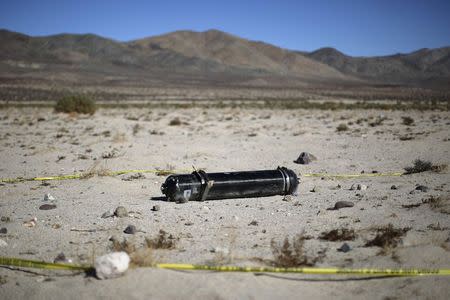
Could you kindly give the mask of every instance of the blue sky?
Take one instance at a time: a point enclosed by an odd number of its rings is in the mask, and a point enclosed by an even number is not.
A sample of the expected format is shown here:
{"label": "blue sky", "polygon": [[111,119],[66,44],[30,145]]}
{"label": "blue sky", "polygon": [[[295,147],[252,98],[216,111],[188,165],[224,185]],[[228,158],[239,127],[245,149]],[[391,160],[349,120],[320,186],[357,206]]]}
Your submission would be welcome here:
{"label": "blue sky", "polygon": [[161,1],[91,0],[66,1],[60,0],[1,0],[0,5],[0,28],[16,31],[32,35],[47,35],[59,33],[92,33],[122,41],[156,35],[183,29],[202,31],[214,28],[253,40],[260,40],[286,48],[298,50],[310,51],[327,46],[334,47],[347,54],[361,56],[410,52],[422,48],[432,48],[450,46],[450,1],[434,0],[375,0],[371,1],[359,0],[319,0],[315,1],[287,0],[222,0],[218,1],[172,0]]}

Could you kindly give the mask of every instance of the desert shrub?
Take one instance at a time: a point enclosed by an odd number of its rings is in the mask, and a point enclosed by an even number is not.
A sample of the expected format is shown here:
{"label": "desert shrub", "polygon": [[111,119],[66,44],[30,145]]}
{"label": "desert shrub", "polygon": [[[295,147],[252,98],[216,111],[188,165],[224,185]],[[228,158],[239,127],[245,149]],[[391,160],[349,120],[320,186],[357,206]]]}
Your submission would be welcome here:
{"label": "desert shrub", "polygon": [[308,257],[304,248],[305,241],[309,238],[303,234],[299,234],[292,238],[292,242],[290,242],[288,237],[285,237],[284,242],[278,243],[273,238],[271,242],[271,246],[272,252],[274,257],[273,264],[278,267],[291,267],[308,266],[312,266],[321,259],[322,259],[325,253],[322,253],[316,257]]}
{"label": "desert shrub", "polygon": [[346,131],[350,129],[349,128],[346,124],[342,123],[338,125],[336,129],[338,132]]}
{"label": "desert shrub", "polygon": [[431,162],[429,161],[425,161],[420,159],[416,159],[413,164],[415,164],[413,166],[405,167],[405,174],[411,174],[424,172],[432,170],[433,166]]}
{"label": "desert shrub", "polygon": [[66,96],[58,100],[55,106],[55,112],[73,113],[90,114],[94,114],[96,110],[96,106],[95,101],[90,98],[86,96],[80,95],[74,95],[70,96]]}

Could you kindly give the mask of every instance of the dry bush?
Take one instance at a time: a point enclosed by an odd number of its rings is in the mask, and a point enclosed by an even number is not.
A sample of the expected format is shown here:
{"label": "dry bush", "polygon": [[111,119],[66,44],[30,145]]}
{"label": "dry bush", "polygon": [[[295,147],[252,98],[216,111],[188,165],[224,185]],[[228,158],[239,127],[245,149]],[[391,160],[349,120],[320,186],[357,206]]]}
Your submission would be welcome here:
{"label": "dry bush", "polygon": [[111,170],[103,166],[100,166],[101,161],[97,161],[86,171],[81,174],[80,179],[87,179],[96,176],[101,176],[99,177],[107,176],[111,176]]}
{"label": "dry bush", "polygon": [[443,196],[436,196],[432,195],[427,198],[422,200],[422,203],[430,204],[428,205],[435,211],[442,212],[440,213],[450,214],[450,197],[449,195]]}
{"label": "dry bush", "polygon": [[287,236],[282,243],[278,243],[273,238],[271,242],[271,246],[272,252],[274,257],[273,264],[278,267],[291,267],[308,266],[312,266],[323,257],[319,256],[314,258],[308,257],[304,248],[304,243],[308,238],[303,234],[299,234],[292,238],[292,244]]}
{"label": "dry bush", "polygon": [[357,237],[353,229],[350,229],[342,228],[340,229],[335,229],[328,232],[323,232],[319,238],[323,240],[332,241],[348,241],[353,240]]}
{"label": "dry bush", "polygon": [[73,113],[90,114],[94,114],[96,110],[96,106],[95,101],[90,98],[86,96],[80,95],[74,95],[70,96],[66,96],[58,100],[54,108],[56,112]]}
{"label": "dry bush", "polygon": [[408,116],[404,117],[402,117],[402,123],[407,126],[409,126],[413,124],[414,123],[414,119]]}
{"label": "dry bush", "polygon": [[349,130],[349,128],[346,124],[342,123],[338,125],[336,129],[338,132],[347,131]]}
{"label": "dry bush", "polygon": [[113,243],[111,247],[113,251],[118,252],[122,251],[127,253],[130,257],[132,267],[133,266],[141,267],[150,266],[155,266],[156,260],[154,256],[153,249],[147,245],[145,245],[138,247],[133,243],[128,241],[129,240],[124,240],[121,242],[115,239],[112,240]]}
{"label": "dry bush", "polygon": [[382,227],[376,229],[377,235],[372,239],[368,241],[365,245],[367,247],[375,246],[383,248],[383,253],[387,253],[389,249],[396,248],[404,235],[411,229],[409,228],[395,228],[391,223],[388,226]]}
{"label": "dry bush", "polygon": [[416,159],[413,163],[413,166],[405,167],[405,173],[403,174],[411,174],[424,172],[428,171],[432,171],[437,173],[441,173],[446,171],[448,169],[448,165],[446,164],[433,165],[430,161],[425,161],[420,159]]}
{"label": "dry bush", "polygon": [[159,234],[155,237],[151,239],[150,238],[146,238],[146,244],[148,248],[157,249],[174,249],[176,246],[176,238],[161,229],[159,232]]}

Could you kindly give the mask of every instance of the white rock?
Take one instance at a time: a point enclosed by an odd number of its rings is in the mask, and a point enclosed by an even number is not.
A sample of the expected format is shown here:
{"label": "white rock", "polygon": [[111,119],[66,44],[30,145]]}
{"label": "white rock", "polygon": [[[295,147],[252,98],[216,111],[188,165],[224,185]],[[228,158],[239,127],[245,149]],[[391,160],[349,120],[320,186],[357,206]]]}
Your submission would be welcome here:
{"label": "white rock", "polygon": [[51,194],[47,193],[46,195],[45,193],[44,200],[45,201],[51,201],[55,200],[55,196],[54,198]]}
{"label": "white rock", "polygon": [[0,247],[6,247],[8,245],[7,242],[1,239],[0,240]]}
{"label": "white rock", "polygon": [[127,253],[123,252],[113,252],[96,258],[95,263],[96,276],[100,279],[106,279],[118,277],[122,275],[128,268],[130,260],[130,258]]}
{"label": "white rock", "polygon": [[367,186],[363,184],[358,184],[357,186],[357,190],[361,190],[362,191],[367,189]]}
{"label": "white rock", "polygon": [[224,255],[225,256],[230,254],[230,250],[228,248],[224,247],[213,247],[210,251],[210,252],[215,253],[222,255]]}
{"label": "white rock", "polygon": [[202,206],[201,210],[204,212],[207,212],[211,209],[210,208],[206,206]]}

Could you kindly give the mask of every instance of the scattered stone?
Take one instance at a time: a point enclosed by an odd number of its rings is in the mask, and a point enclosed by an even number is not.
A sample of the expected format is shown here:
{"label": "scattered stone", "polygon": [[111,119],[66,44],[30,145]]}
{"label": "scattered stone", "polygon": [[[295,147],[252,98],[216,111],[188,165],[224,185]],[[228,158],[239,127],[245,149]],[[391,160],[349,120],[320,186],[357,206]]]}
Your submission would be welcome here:
{"label": "scattered stone", "polygon": [[350,201],[337,201],[332,209],[333,210],[338,210],[342,208],[353,207],[354,205],[354,203]]}
{"label": "scattered stone", "polygon": [[52,201],[56,200],[55,197],[52,196],[52,195],[48,193],[44,195],[44,201]]}
{"label": "scattered stone", "polygon": [[231,218],[235,221],[238,221],[239,219],[239,217],[235,215]]}
{"label": "scattered stone", "polygon": [[209,212],[210,210],[210,208],[206,206],[202,206],[201,210],[204,212]]}
{"label": "scattered stone", "polygon": [[319,190],[319,188],[315,186],[309,191],[313,193],[320,191]]}
{"label": "scattered stone", "polygon": [[106,212],[104,212],[101,217],[102,218],[107,218],[112,217],[115,215],[109,211]]}
{"label": "scattered stone", "polygon": [[114,214],[114,216],[121,218],[123,217],[127,217],[128,215],[128,213],[125,207],[121,206],[119,206],[115,209]]}
{"label": "scattered stone", "polygon": [[157,212],[155,211],[160,211],[160,205],[154,205],[151,210]]}
{"label": "scattered stone", "polygon": [[53,204],[44,204],[40,206],[39,205],[39,210],[51,210],[56,208],[57,206]]}
{"label": "scattered stone", "polygon": [[417,185],[419,186],[416,186],[415,190],[417,190],[422,192],[426,192],[430,189],[426,186],[422,185]]}
{"label": "scattered stone", "polygon": [[357,186],[357,190],[359,190],[363,191],[367,189],[367,186],[363,184],[358,184]]}
{"label": "scattered stone", "polygon": [[64,253],[62,252],[58,254],[55,258],[53,262],[56,263],[72,263],[72,260],[67,258],[66,257]]}
{"label": "scattered stone", "polygon": [[3,216],[0,218],[1,222],[7,222],[5,223],[11,222],[11,221],[10,217],[4,216]]}
{"label": "scattered stone", "polygon": [[25,221],[23,224],[23,226],[31,228],[36,226],[37,222],[37,218],[35,216],[34,218],[28,221]]}
{"label": "scattered stone", "polygon": [[4,227],[0,229],[0,234],[7,234],[7,228]]}
{"label": "scattered stone", "polygon": [[129,225],[125,228],[124,233],[129,234],[135,234],[137,231],[136,226],[133,225]]}
{"label": "scattered stone", "polygon": [[0,247],[4,247],[8,246],[7,242],[1,239],[0,240]]}
{"label": "scattered stone", "polygon": [[215,247],[211,249],[210,252],[215,253],[226,256],[230,254],[230,250],[228,248],[222,247]]}
{"label": "scattered stone", "polygon": [[95,267],[96,275],[98,279],[104,279],[115,278],[121,276],[128,269],[130,258],[127,253],[123,252],[114,252],[98,257],[95,261]]}
{"label": "scattered stone", "polygon": [[258,221],[254,220],[252,221],[247,225],[250,226],[258,226]]}
{"label": "scattered stone", "polygon": [[350,251],[351,251],[352,248],[346,243],[343,243],[345,244],[341,244],[343,245],[336,250],[339,252],[341,252],[346,253]]}
{"label": "scattered stone", "polygon": [[130,181],[140,179],[145,179],[145,176],[141,173],[137,173],[121,179],[124,181]]}
{"label": "scattered stone", "polygon": [[312,154],[307,152],[302,152],[299,156],[294,162],[294,163],[301,164],[308,164],[314,161],[318,159]]}
{"label": "scattered stone", "polygon": [[194,223],[189,221],[184,224],[186,226],[190,226],[194,225]]}
{"label": "scattered stone", "polygon": [[395,185],[392,185],[390,189],[392,190],[396,190],[399,188]]}
{"label": "scattered stone", "polygon": [[291,202],[293,200],[293,196],[291,195],[285,195],[282,200],[287,202]]}

